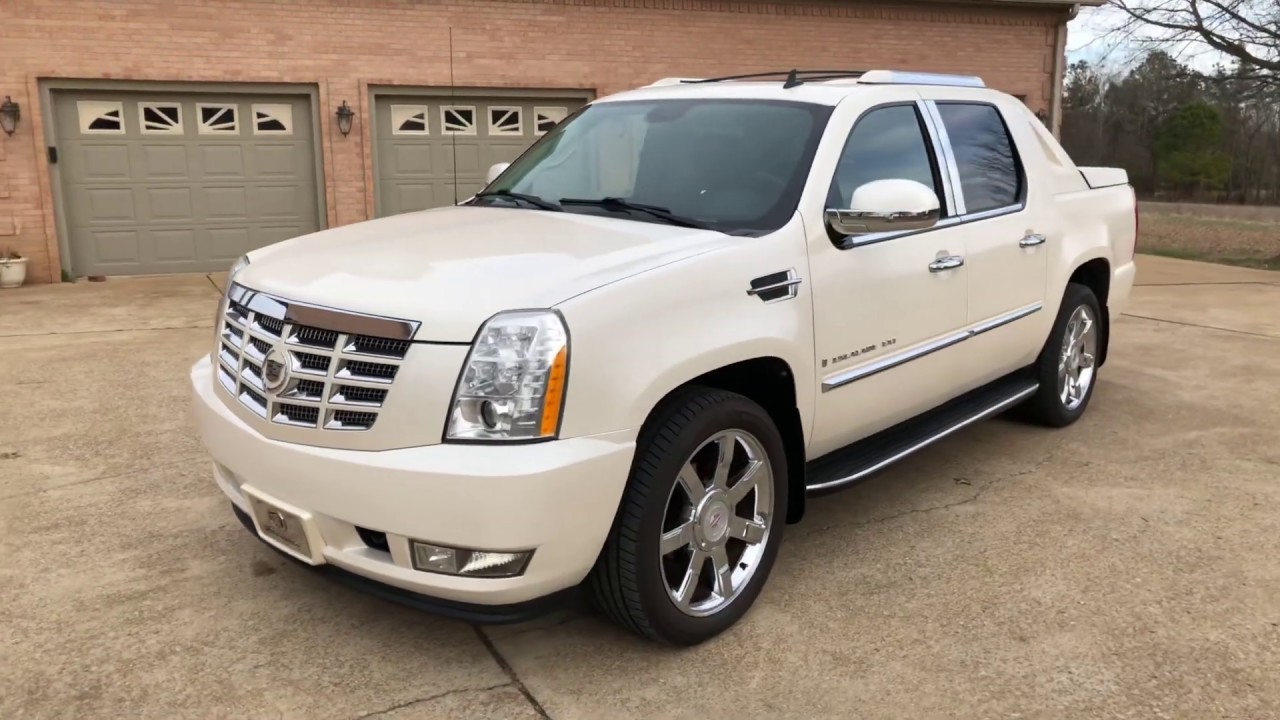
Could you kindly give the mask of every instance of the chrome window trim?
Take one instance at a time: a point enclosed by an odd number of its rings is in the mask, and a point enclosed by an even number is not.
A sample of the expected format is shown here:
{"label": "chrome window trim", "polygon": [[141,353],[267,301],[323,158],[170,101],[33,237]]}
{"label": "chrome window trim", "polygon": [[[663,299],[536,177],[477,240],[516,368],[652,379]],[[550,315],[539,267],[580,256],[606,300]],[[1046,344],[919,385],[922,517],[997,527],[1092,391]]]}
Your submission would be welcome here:
{"label": "chrome window trim", "polygon": [[870,234],[849,238],[841,249],[849,249],[909,236],[962,225],[969,223],[1017,213],[1023,211],[1026,207],[1023,202],[1016,205],[993,209],[963,216],[955,216],[942,219],[932,227],[923,229]]}
{"label": "chrome window trim", "polygon": [[966,205],[958,165],[946,127],[937,108],[937,102],[933,100],[926,100],[925,104],[927,113],[932,117],[934,126],[938,134],[938,140],[942,148],[954,198],[954,214],[963,217],[966,213]]}
{"label": "chrome window trim", "polygon": [[267,315],[283,322],[321,328],[351,335],[364,335],[399,340],[411,341],[420,327],[420,322],[376,316],[288,300],[232,283],[228,289],[227,295],[231,300],[247,307],[256,313]]}
{"label": "chrome window trim", "polygon": [[916,102],[918,112],[924,120],[943,187],[945,208],[947,217],[952,217],[962,214],[957,211],[955,199],[956,190],[952,186],[952,178],[949,164],[940,137],[940,132],[928,104],[923,99]]}
{"label": "chrome window trim", "polygon": [[821,390],[825,393],[915,360],[1029,316],[1041,310],[1044,305],[1040,302],[1035,302],[982,322],[970,328],[941,337],[917,346],[835,374],[823,380]]}

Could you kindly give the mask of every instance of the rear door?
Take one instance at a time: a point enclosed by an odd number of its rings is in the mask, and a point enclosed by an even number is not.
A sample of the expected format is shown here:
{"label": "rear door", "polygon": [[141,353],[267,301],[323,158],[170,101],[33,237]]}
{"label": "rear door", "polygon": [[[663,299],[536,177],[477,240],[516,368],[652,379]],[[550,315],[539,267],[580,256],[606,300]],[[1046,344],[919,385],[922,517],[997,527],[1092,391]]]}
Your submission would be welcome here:
{"label": "rear door", "polygon": [[957,100],[944,88],[924,88],[920,91],[943,139],[944,152],[950,154],[949,170],[959,230],[965,235],[968,300],[967,322],[976,331],[964,353],[980,361],[979,380],[1010,371],[1025,361],[1028,347],[1038,350],[1043,339],[1037,336],[1042,324],[1024,319],[1043,310],[1049,250],[1055,234],[1032,209],[1026,172],[1004,116],[996,104],[977,100]]}

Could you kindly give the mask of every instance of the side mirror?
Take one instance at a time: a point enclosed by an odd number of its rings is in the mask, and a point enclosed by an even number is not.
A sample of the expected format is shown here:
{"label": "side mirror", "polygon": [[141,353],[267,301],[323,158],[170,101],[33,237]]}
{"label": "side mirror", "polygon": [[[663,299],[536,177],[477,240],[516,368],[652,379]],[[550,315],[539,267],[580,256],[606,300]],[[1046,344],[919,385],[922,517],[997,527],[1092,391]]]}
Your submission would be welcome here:
{"label": "side mirror", "polygon": [[941,215],[939,199],[932,189],[918,182],[904,179],[886,179],[869,182],[858,187],[854,192],[848,209],[827,209],[825,213],[826,222],[833,231],[844,236],[854,236],[878,233],[927,229],[935,225]]}
{"label": "side mirror", "polygon": [[491,183],[495,180],[509,167],[510,163],[496,163],[489,168],[486,182]]}

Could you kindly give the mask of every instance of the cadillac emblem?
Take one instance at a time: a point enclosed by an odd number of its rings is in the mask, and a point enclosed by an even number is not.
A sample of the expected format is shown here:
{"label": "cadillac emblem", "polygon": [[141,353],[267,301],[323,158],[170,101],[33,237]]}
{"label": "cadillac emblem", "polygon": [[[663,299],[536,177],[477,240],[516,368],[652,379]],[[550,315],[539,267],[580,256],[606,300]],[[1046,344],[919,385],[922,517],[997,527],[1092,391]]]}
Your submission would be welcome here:
{"label": "cadillac emblem", "polygon": [[287,360],[284,353],[277,348],[271,350],[265,359],[262,368],[263,382],[266,390],[273,392],[280,390],[288,380],[288,369]]}

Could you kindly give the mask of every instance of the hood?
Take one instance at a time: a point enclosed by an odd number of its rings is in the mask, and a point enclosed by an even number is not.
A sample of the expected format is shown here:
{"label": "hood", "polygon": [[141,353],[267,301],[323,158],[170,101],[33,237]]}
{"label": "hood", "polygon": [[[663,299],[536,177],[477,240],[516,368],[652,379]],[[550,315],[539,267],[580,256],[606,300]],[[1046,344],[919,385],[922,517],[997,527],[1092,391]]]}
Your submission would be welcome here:
{"label": "hood", "polygon": [[503,310],[551,307],[567,299],[615,281],[731,244],[735,239],[721,233],[639,221],[572,213],[493,207],[453,206],[348,225],[295,238],[249,253],[250,265],[238,274],[235,282],[287,299],[353,311],[422,322],[415,340],[470,343],[483,321]]}

